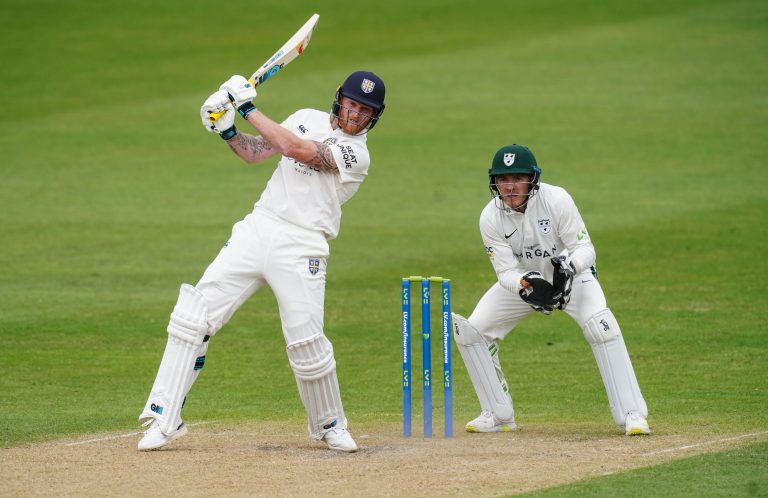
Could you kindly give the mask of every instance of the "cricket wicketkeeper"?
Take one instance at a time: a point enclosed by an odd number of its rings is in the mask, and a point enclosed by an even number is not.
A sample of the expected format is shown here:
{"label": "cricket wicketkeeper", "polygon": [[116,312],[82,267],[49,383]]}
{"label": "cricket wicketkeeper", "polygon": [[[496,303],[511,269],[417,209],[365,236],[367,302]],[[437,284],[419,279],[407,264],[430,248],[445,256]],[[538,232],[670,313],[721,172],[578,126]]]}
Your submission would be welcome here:
{"label": "cricket wicketkeeper", "polygon": [[516,430],[512,398],[500,365],[498,343],[527,316],[535,311],[549,315],[556,309],[562,310],[577,322],[592,349],[605,387],[614,421],[629,435],[649,434],[646,403],[643,398],[617,321],[607,304],[595,268],[596,254],[586,227],[572,198],[563,188],[540,182],[541,171],[532,152],[523,145],[503,146],[494,156],[489,173],[492,198],[480,215],[480,229],[485,248],[499,280],[483,296],[468,319],[453,313],[454,337],[480,402],[481,415],[466,424],[467,432],[500,432]]}
{"label": "cricket wicketkeeper", "polygon": [[[187,428],[180,416],[184,400],[204,363],[209,342],[248,298],[265,285],[269,286],[277,299],[288,358],[308,417],[308,433],[315,440],[324,442],[331,450],[354,452],[358,447],[348,431],[340,394],[332,345],[324,333],[324,297],[329,241],[338,235],[341,218],[341,206],[354,195],[367,175],[370,161],[366,140],[368,131],[374,127],[384,109],[385,86],[382,80],[371,72],[359,71],[351,74],[337,90],[330,113],[312,109],[300,109],[279,125],[259,111],[251,101],[256,97],[256,89],[243,76],[233,76],[205,101],[200,111],[204,129],[220,135],[230,149],[247,163],[259,163],[275,156],[279,157],[278,165],[251,213],[234,225],[231,236],[196,285],[183,284],[168,326],[168,340],[153,387],[139,419],[148,427],[138,445],[139,450],[157,449],[186,434]],[[243,133],[235,127],[235,118],[238,113],[258,132],[258,136]],[[213,123],[210,118],[213,113],[223,115]]]}

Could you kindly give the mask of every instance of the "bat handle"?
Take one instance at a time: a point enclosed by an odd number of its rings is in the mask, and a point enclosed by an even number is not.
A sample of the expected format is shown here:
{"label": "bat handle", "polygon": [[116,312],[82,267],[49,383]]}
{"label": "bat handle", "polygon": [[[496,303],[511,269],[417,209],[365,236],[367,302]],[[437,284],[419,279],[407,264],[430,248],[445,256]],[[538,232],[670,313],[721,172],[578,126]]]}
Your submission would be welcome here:
{"label": "bat handle", "polygon": [[[222,117],[225,113],[225,111],[221,111],[219,112],[210,112],[209,115],[209,119],[211,122],[215,122]],[[228,93],[228,97],[230,101],[230,102],[234,104],[234,99],[231,94]]]}
{"label": "bat handle", "polygon": [[216,122],[219,119],[224,115],[224,112],[211,112],[209,115],[208,119],[212,122]]}

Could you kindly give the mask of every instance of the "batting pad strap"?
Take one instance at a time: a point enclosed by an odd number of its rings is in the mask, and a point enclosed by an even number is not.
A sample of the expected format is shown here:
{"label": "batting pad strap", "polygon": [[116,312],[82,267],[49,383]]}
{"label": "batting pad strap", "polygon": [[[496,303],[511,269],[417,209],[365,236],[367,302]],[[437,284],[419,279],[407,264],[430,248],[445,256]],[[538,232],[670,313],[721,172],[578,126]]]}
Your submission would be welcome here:
{"label": "batting pad strap", "polygon": [[208,331],[207,318],[207,307],[205,299],[202,293],[193,286],[183,283],[180,289],[178,301],[171,315],[167,330],[169,335],[174,337],[184,342],[197,346],[201,345]]}
{"label": "batting pad strap", "polygon": [[288,344],[287,348],[290,365],[294,372],[297,378],[308,381],[316,380],[325,376],[336,369],[336,365],[332,345],[325,336],[321,334],[317,334],[307,339]]}
{"label": "batting pad strap", "polygon": [[617,322],[611,310],[607,308],[597,313],[587,320],[583,328],[583,332],[584,336],[591,345],[605,343],[619,336],[620,330]]}

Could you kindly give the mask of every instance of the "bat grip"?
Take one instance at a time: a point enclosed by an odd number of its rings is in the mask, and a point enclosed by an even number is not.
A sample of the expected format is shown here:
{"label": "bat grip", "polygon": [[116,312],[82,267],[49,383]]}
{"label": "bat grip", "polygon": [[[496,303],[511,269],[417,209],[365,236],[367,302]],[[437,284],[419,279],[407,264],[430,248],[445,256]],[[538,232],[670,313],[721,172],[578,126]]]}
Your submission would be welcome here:
{"label": "bat grip", "polygon": [[209,115],[208,119],[212,122],[216,122],[219,119],[224,115],[224,112],[210,112]]}
{"label": "bat grip", "polygon": [[[219,119],[224,115],[226,111],[221,111],[219,112],[209,112],[209,116],[208,118],[211,122],[215,122]],[[234,103],[234,99],[231,94],[228,93],[227,95],[231,103]]]}

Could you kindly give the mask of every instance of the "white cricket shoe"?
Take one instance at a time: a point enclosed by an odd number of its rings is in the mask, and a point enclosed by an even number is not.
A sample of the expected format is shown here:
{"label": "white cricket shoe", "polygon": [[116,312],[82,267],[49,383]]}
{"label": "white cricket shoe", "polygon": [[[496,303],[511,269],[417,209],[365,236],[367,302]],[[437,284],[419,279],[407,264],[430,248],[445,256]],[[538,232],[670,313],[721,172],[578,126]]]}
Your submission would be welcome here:
{"label": "white cricket shoe", "polygon": [[629,436],[636,435],[647,435],[651,433],[647,420],[638,412],[632,411],[627,414],[625,425],[625,435]]}
{"label": "white cricket shoe", "polygon": [[176,431],[169,435],[162,433],[156,420],[152,420],[148,429],[144,433],[144,437],[138,442],[138,450],[143,451],[153,450],[161,448],[173,441],[187,434],[188,430],[186,424],[182,424]]}
{"label": "white cricket shoe", "polygon": [[344,452],[354,452],[358,451],[358,447],[347,429],[333,427],[323,435],[322,439],[327,445],[329,449]]}
{"label": "white cricket shoe", "polygon": [[517,427],[514,421],[502,421],[499,419],[488,410],[483,410],[479,416],[466,424],[465,429],[467,432],[474,433],[505,432],[510,432],[515,431]]}

